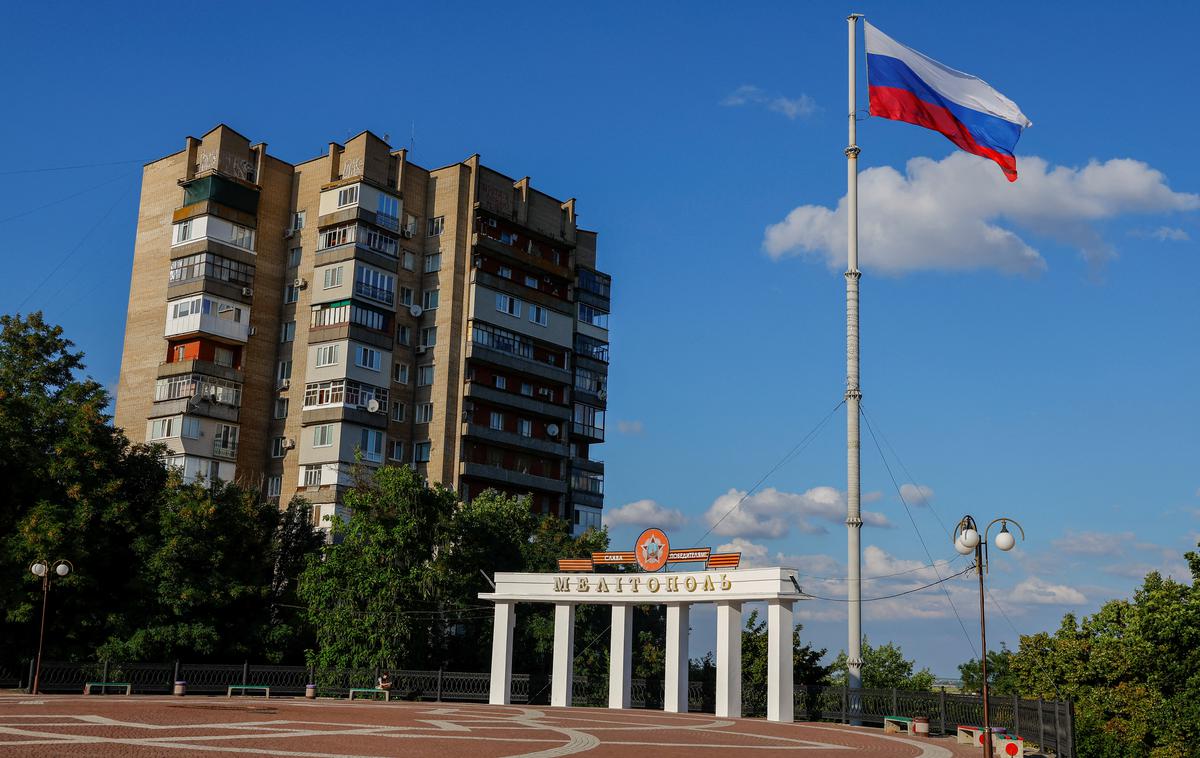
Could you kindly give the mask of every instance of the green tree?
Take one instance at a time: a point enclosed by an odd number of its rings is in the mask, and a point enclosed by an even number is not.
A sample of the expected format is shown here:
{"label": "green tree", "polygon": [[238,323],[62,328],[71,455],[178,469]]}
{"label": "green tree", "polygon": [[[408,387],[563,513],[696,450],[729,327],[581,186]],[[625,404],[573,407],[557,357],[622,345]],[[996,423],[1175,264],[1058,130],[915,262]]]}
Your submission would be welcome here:
{"label": "green tree", "polygon": [[[905,658],[899,646],[892,642],[877,647],[870,645],[868,638],[864,634],[862,646],[863,663],[862,668],[862,687],[866,689],[884,689],[931,690],[936,679],[927,667],[914,672],[915,662]],[[831,666],[830,683],[839,686],[845,686],[847,673],[847,657],[845,651],[841,651]]]}
{"label": "green tree", "polygon": [[[746,686],[766,688],[768,672],[768,632],[766,619],[759,617],[758,610],[753,610],[747,619],[742,635],[742,675]],[[819,663],[827,651],[823,649],[815,649],[801,640],[802,624],[796,624],[792,632],[793,681],[796,686],[821,684],[828,677],[829,669]]]}
{"label": "green tree", "polygon": [[[1000,650],[990,650],[987,656],[989,693],[1009,695],[1014,694],[1018,691],[1017,682],[1011,669],[1012,654],[1002,642]],[[982,672],[979,659],[972,659],[958,666],[964,692],[978,693],[982,691]]]}

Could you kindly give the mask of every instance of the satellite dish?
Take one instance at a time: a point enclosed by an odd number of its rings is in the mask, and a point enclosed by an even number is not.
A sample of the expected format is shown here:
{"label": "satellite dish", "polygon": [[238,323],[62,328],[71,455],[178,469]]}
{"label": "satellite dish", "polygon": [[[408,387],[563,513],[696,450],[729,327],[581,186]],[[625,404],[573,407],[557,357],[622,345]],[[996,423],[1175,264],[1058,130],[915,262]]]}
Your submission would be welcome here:
{"label": "satellite dish", "polygon": [[419,317],[423,311],[421,306],[414,303],[409,308],[409,312],[412,317]]}
{"label": "satellite dish", "polygon": [[559,433],[559,429],[558,425],[552,423],[547,425],[547,433],[552,437],[557,438]]}
{"label": "satellite dish", "polygon": [[373,413],[378,412],[380,408],[380,404],[378,400],[373,398],[368,401],[367,408],[368,412]]}

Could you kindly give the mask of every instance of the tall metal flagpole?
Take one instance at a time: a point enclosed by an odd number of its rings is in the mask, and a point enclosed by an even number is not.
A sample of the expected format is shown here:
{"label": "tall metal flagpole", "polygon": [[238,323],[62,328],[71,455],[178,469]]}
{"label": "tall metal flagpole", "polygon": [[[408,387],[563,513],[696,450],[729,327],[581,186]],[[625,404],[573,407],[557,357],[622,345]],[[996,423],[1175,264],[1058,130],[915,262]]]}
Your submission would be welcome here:
{"label": "tall metal flagpole", "polygon": [[[861,688],[861,528],[860,455],[860,403],[862,394],[859,385],[859,286],[857,226],[857,160],[860,150],[856,143],[856,22],[863,14],[851,14],[848,18],[848,79],[849,83],[848,118],[847,174],[848,266],[845,274],[846,286],[847,373],[845,398],[847,413],[847,483],[848,616],[847,683],[848,688]],[[857,712],[857,698],[852,698],[852,712]]]}

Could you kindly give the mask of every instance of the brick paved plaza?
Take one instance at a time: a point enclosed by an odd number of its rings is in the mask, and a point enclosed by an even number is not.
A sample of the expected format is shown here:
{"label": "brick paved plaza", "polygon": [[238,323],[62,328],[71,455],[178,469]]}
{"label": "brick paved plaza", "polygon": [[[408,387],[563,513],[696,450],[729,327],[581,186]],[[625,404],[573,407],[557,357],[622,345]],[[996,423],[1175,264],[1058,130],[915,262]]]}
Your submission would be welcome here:
{"label": "brick paved plaza", "polygon": [[945,738],[921,739],[883,735],[879,730],[828,724],[773,724],[760,719],[720,719],[704,714],[670,715],[655,711],[613,711],[595,708],[541,708],[432,703],[382,703],[282,698],[227,699],[222,697],[31,696],[17,694],[0,696],[0,756],[119,756],[123,757],[228,755],[345,758],[361,756],[470,756],[474,758],[521,756],[544,758],[575,755],[597,758],[643,754],[661,758],[673,756],[742,756],[760,758],[782,755],[911,758],[951,758],[980,754]]}

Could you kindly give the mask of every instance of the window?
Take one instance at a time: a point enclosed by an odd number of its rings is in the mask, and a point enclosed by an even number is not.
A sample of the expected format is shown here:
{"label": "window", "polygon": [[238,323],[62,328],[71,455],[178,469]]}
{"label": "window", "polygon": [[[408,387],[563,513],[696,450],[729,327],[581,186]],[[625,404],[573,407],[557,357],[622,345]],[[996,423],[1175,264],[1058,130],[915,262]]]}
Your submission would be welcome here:
{"label": "window", "polygon": [[430,364],[418,366],[417,382],[417,386],[428,386],[433,384],[434,378],[434,366]]}
{"label": "window", "polygon": [[435,272],[440,270],[441,254],[437,252],[436,254],[426,255],[424,262],[424,272],[427,273]]}
{"label": "window", "polygon": [[605,392],[606,382],[607,378],[605,374],[577,366],[575,370],[574,384],[575,388],[581,391],[593,394],[599,395]]}
{"label": "window", "polygon": [[359,187],[357,184],[340,189],[338,195],[338,207],[340,208],[352,205],[357,204],[359,193]]}
{"label": "window", "polygon": [[529,275],[525,275],[524,283],[528,287],[535,289],[539,289],[539,283],[536,277]]}
{"label": "window", "polygon": [[200,437],[200,422],[199,418],[185,416],[182,417],[181,436],[190,439],[196,439]]}
{"label": "window", "polygon": [[434,289],[432,290],[427,290],[423,292],[423,301],[422,305],[424,310],[432,310],[438,308],[439,294],[439,289]]}
{"label": "window", "polygon": [[502,413],[494,411],[490,412],[490,421],[489,425],[492,430],[503,430],[504,426],[504,418]]}
{"label": "window", "polygon": [[429,219],[427,223],[427,236],[431,237],[441,235],[444,230],[444,216],[440,216]]}
{"label": "window", "polygon": [[530,321],[539,325],[544,326],[548,326],[548,313],[547,309],[537,305],[530,305]]}
{"label": "window", "polygon": [[292,227],[293,230],[300,230],[304,228],[306,219],[306,211],[302,210],[294,213]]}
{"label": "window", "polygon": [[383,225],[389,226],[394,229],[398,226],[399,202],[398,198],[382,193],[380,193],[378,197],[377,216],[383,216]]}
{"label": "window", "polygon": [[281,458],[285,456],[286,450],[286,437],[278,436],[271,439],[271,458]]}
{"label": "window", "polygon": [[344,225],[321,232],[319,239],[318,249],[325,249],[353,242],[355,238],[356,225]]}
{"label": "window", "polygon": [[497,374],[494,378],[494,384],[496,388],[502,390],[506,389],[506,377]]}
{"label": "window", "polygon": [[176,225],[176,242],[182,242],[190,240],[192,236],[192,232],[193,220],[186,220]]}
{"label": "window", "polygon": [[385,303],[390,306],[394,302],[395,276],[364,266],[357,266],[355,270],[355,293]]}
{"label": "window", "polygon": [[411,344],[411,328],[407,326],[398,326],[396,339],[399,344],[407,346]]}
{"label": "window", "polygon": [[433,406],[432,403],[424,403],[416,406],[415,419],[415,423],[421,424],[428,423],[432,421]]}
{"label": "window", "polygon": [[392,409],[392,420],[396,422],[403,422],[405,418],[405,404],[397,402],[394,402]]}
{"label": "window", "polygon": [[280,342],[285,343],[292,342],[295,337],[296,321],[290,321],[282,324],[281,331]]}
{"label": "window", "polygon": [[315,365],[319,368],[338,364],[339,358],[339,345],[333,343],[332,345],[318,346],[316,352],[316,358]]}
{"label": "window", "polygon": [[405,213],[405,224],[404,229],[409,237],[415,235],[417,228],[417,218],[411,214]]}
{"label": "window", "polygon": [[254,231],[249,228],[234,224],[232,224],[230,242],[234,245],[249,250],[253,250],[254,238]]}
{"label": "window", "polygon": [[319,464],[315,465],[306,465],[303,472],[304,478],[304,487],[319,487],[322,482],[322,472],[323,466]]}
{"label": "window", "polygon": [[299,293],[299,289],[292,283],[288,283],[285,287],[283,298],[284,305],[298,302]]}
{"label": "window", "polygon": [[275,398],[273,417],[276,419],[283,419],[287,417],[289,405],[289,398]]}
{"label": "window", "polygon": [[496,310],[518,318],[521,316],[521,301],[508,295],[501,293],[497,293],[496,298]]}
{"label": "window", "polygon": [[391,460],[403,460],[403,441],[394,440],[389,443],[389,449],[388,458]]}
{"label": "window", "polygon": [[362,429],[360,437],[360,446],[365,460],[376,462],[382,461],[383,454],[383,434],[380,430],[366,429]]}
{"label": "window", "polygon": [[413,463],[421,463],[428,462],[430,458],[431,443],[427,441],[415,443],[413,447],[414,451]]}
{"label": "window", "polygon": [[324,269],[324,289],[330,289],[341,286],[343,281],[343,266],[338,266]]}
{"label": "window", "polygon": [[293,247],[289,251],[287,262],[287,266],[293,268],[298,267],[300,264],[302,256],[302,247]]}
{"label": "window", "polygon": [[511,353],[520,357],[532,359],[533,355],[532,342],[526,337],[507,330],[495,328],[487,324],[476,322],[472,325],[472,334],[471,338],[474,343],[500,351]]}
{"label": "window", "polygon": [[513,273],[511,268],[507,266],[501,265],[499,268],[498,275],[503,278],[512,279]]}
{"label": "window", "polygon": [[528,437],[532,437],[532,422],[528,419],[518,419],[518,431],[521,436]]}
{"label": "window", "polygon": [[235,407],[240,406],[242,387],[240,383],[200,374],[183,374],[156,380],[154,402],[194,397],[208,402],[219,403]]}
{"label": "window", "polygon": [[415,267],[415,257],[413,253],[405,251],[401,258],[401,264],[404,269],[411,271],[413,271]]}
{"label": "window", "polygon": [[[235,355],[232,349],[221,347],[214,347],[214,363],[226,367],[233,367]],[[177,359],[182,361],[182,358]]]}
{"label": "window", "polygon": [[409,380],[409,364],[396,362],[393,367],[393,381],[402,384],[407,384]]}
{"label": "window", "polygon": [[437,333],[437,327],[426,327],[421,330],[421,346],[428,348],[436,345]]}
{"label": "window", "polygon": [[362,346],[358,346],[356,353],[356,365],[374,371],[379,371],[380,365],[380,352],[374,349]]}
{"label": "window", "polygon": [[282,477],[278,475],[268,477],[267,482],[267,488],[266,497],[280,497],[281,491]]}
{"label": "window", "polygon": [[574,346],[575,352],[584,356],[607,363],[609,346],[607,342],[601,341],[580,333],[575,334]]}
{"label": "window", "polygon": [[413,289],[406,287],[400,287],[399,292],[399,303],[408,306],[412,305],[413,301]]}
{"label": "window", "polygon": [[333,443],[333,424],[325,424],[314,427],[313,432],[313,447],[330,447]]}
{"label": "window", "polygon": [[277,365],[277,380],[281,382],[285,380],[289,380],[292,374],[292,360],[280,360]]}
{"label": "window", "polygon": [[249,286],[253,284],[256,266],[235,261],[213,253],[207,252],[173,260],[170,265],[169,274],[169,283],[173,284],[191,281],[204,277],[226,282],[240,286]]}
{"label": "window", "polygon": [[526,382],[522,382],[520,388],[520,394],[532,397],[533,395],[533,384]]}
{"label": "window", "polygon": [[585,303],[580,303],[579,308],[579,321],[604,329],[608,329],[608,313]]}

